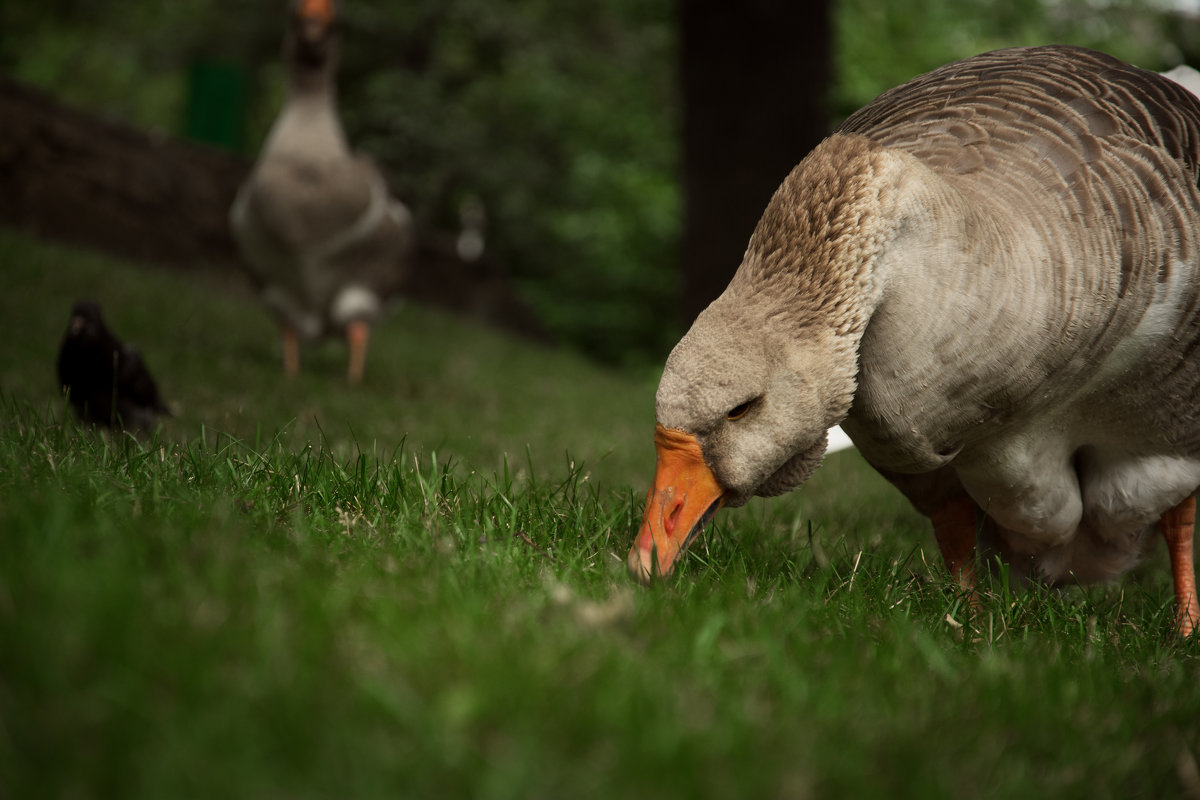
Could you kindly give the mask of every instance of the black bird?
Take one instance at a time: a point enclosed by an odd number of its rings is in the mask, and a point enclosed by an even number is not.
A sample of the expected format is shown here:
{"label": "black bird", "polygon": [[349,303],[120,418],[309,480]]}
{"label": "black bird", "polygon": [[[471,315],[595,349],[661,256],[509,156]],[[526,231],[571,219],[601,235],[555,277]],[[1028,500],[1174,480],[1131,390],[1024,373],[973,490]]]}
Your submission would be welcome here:
{"label": "black bird", "polygon": [[123,343],[108,330],[103,321],[99,305],[92,301],[80,300],[73,307],[68,327],[59,351],[57,369],[60,385],[80,419],[88,423],[119,428],[148,428],[159,414],[170,414],[148,369],[136,349]]}

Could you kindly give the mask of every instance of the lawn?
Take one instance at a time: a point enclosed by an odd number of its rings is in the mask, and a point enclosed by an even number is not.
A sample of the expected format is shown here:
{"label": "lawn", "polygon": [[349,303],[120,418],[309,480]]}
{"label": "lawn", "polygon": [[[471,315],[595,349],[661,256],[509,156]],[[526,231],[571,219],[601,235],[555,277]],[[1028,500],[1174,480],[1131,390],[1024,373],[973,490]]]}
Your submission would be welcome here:
{"label": "lawn", "polygon": [[[1171,636],[1171,587],[1162,552],[1114,586],[1011,593],[998,577],[972,620],[941,569],[926,525],[853,451],[832,455],[810,483],[793,494],[723,513],[667,585],[639,588],[623,567],[652,471],[654,370],[617,372],[423,308],[402,305],[378,328],[362,387],[344,385],[344,351],[335,342],[308,353],[299,379],[283,380],[273,327],[237,277],[141,268],[0,231],[0,569],[0,797],[9,798],[429,798],[1200,797],[1200,703],[1196,648]],[[74,425],[57,394],[52,364],[71,304],[84,295],[100,300],[116,333],[138,344],[175,412],[151,437],[98,435]]]}

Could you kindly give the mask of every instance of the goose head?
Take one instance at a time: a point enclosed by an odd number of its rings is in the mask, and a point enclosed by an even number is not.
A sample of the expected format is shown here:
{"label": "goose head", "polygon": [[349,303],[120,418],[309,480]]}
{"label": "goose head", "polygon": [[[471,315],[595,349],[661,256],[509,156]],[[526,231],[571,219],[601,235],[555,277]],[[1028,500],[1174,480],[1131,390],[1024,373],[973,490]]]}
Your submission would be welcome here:
{"label": "goose head", "polygon": [[774,196],[752,236],[743,261],[727,289],[698,318],[667,359],[656,397],[656,476],[647,497],[643,520],[627,562],[632,575],[642,581],[668,574],[689,543],[722,506],[742,506],[753,497],[783,494],[805,481],[821,462],[827,445],[827,430],[846,416],[856,389],[858,343],[880,291],[871,264],[899,226],[894,214],[887,211],[899,174],[888,153],[859,137],[831,137],[790,173]]}
{"label": "goose head", "polygon": [[321,74],[330,70],[335,62],[337,54],[336,29],[337,18],[333,0],[296,0],[292,5],[288,32],[285,41],[285,58],[295,75]]}
{"label": "goose head", "polygon": [[707,308],[669,356],[657,393],[655,439],[658,465],[639,534],[629,557],[629,568],[640,581],[670,574],[677,558],[722,506],[740,507],[754,497],[784,494],[804,482],[820,464],[827,445],[827,430],[844,416],[854,381],[854,355],[840,346],[833,331],[813,329],[791,336],[763,333],[727,302],[718,302]]}

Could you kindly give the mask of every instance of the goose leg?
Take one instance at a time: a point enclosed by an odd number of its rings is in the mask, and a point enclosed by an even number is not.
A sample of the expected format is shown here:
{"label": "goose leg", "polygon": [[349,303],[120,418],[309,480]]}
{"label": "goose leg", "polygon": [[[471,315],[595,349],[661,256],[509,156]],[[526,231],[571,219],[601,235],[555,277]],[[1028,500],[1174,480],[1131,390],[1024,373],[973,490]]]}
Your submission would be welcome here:
{"label": "goose leg", "polygon": [[975,569],[976,523],[974,502],[968,496],[961,496],[951,500],[932,515],[933,529],[946,567],[962,589],[971,593],[973,605],[975,603],[976,573]]}
{"label": "goose leg", "polygon": [[281,330],[283,360],[285,373],[290,377],[298,376],[300,365],[299,343],[297,331],[289,325],[284,325]]}
{"label": "goose leg", "polygon": [[350,383],[356,384],[361,382],[364,376],[366,355],[369,336],[369,328],[367,322],[359,320],[349,323],[346,328],[346,337],[349,350],[348,379]]}
{"label": "goose leg", "polygon": [[1173,574],[1176,599],[1176,627],[1181,636],[1188,637],[1194,633],[1200,620],[1200,601],[1197,596],[1193,555],[1193,540],[1196,504],[1194,496],[1186,499],[1178,505],[1164,513],[1158,524],[1166,541]]}

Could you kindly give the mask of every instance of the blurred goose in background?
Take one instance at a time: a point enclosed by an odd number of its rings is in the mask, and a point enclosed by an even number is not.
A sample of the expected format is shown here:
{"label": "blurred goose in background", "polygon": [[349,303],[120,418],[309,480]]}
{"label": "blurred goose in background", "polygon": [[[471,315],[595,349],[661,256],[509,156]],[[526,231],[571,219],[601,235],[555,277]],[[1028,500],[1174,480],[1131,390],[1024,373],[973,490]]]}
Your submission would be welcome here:
{"label": "blurred goose in background", "polygon": [[332,332],[344,332],[349,348],[348,379],[361,382],[364,372],[370,324],[379,316],[384,300],[399,288],[413,237],[411,216],[404,205],[390,197],[384,177],[370,160],[350,152],[337,110],[335,80],[338,51],[333,0],[299,0],[292,4],[284,49],[289,78],[287,102],[270,131],[252,173],[239,192],[230,212],[232,230],[253,279],[259,284],[264,301],[281,324],[285,372],[294,376],[299,370],[299,339],[312,340]]}
{"label": "blurred goose in background", "polygon": [[656,399],[658,467],[628,566],[639,580],[670,573],[680,553],[717,509],[788,491],[806,480],[823,459],[827,429],[840,422],[865,458],[929,518],[947,567],[965,587],[973,588],[977,536],[1021,572],[1053,584],[1104,580],[1126,571],[1161,532],[1173,563],[1178,631],[1190,635],[1200,617],[1192,558],[1194,499],[1200,471],[1200,103],[1179,84],[1097,52],[1052,46],[996,51],[945,66],[885,93],[852,116],[793,170],[770,200],[730,286],[698,318],[667,359]]}
{"label": "blurred goose in background", "polygon": [[81,300],[74,305],[67,330],[61,343],[57,360],[57,372],[60,385],[78,417],[87,423],[120,428],[142,429],[152,426],[157,415],[169,415],[170,411],[162,400],[155,381],[136,349],[118,340],[105,325],[99,305],[93,301]]}

